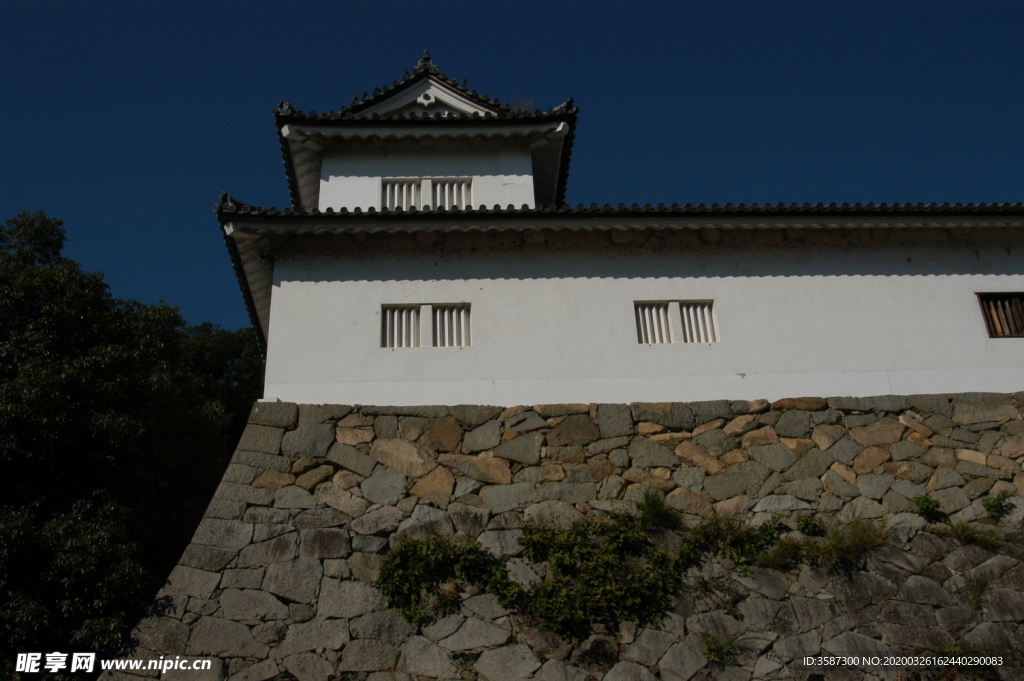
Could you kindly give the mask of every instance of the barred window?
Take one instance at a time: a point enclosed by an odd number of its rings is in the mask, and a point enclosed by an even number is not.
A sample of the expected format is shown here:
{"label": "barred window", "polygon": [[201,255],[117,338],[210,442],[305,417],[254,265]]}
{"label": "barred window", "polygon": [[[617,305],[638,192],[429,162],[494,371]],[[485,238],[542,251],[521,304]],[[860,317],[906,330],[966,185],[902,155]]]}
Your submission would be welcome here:
{"label": "barred window", "polygon": [[420,347],[420,305],[410,305],[399,306],[382,306],[381,348],[397,348]]}
{"label": "barred window", "polygon": [[472,178],[436,178],[417,178],[383,179],[381,185],[381,207],[393,210],[415,210],[435,208],[452,209],[452,208],[463,209],[472,207]]}
{"label": "barred window", "polygon": [[978,297],[986,324],[989,336],[993,338],[1014,337],[1024,337],[1024,293],[978,293]]}
{"label": "barred window", "polygon": [[669,302],[635,302],[635,311],[638,340],[639,344],[651,344],[672,343],[671,326],[669,320]]}
{"label": "barred window", "polygon": [[434,347],[459,347],[471,345],[470,314],[470,306],[465,304],[432,305],[433,315],[433,322],[432,339]]}
{"label": "barred window", "polygon": [[716,343],[720,340],[714,317],[712,301],[636,301],[634,305],[638,344],[690,343]]}

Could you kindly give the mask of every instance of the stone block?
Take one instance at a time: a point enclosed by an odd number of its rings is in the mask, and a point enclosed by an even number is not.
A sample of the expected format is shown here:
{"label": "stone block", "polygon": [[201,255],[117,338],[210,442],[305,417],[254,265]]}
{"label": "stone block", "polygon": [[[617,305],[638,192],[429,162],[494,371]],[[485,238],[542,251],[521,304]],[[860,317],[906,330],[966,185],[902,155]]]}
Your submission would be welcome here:
{"label": "stone block", "polygon": [[529,465],[536,465],[540,459],[540,448],[544,438],[543,433],[531,432],[502,443],[494,449],[494,456],[515,461]]}
{"label": "stone block", "polygon": [[280,428],[252,424],[246,426],[237,447],[240,450],[276,455],[280,453],[282,441],[285,431]]}
{"label": "stone block", "polygon": [[750,458],[761,463],[778,472],[785,470],[797,460],[796,454],[786,446],[780,443],[770,445],[749,447],[749,452]]}
{"label": "stone block", "polygon": [[226,619],[246,621],[273,620],[283,620],[289,616],[288,608],[271,594],[259,590],[230,588],[224,590],[221,595],[219,601],[223,609],[223,615]]}
{"label": "stone block", "polygon": [[810,416],[808,412],[800,410],[784,411],[774,427],[777,434],[782,437],[797,438],[807,438],[810,434]]}
{"label": "stone block", "polygon": [[298,404],[283,402],[268,402],[258,401],[253,405],[247,423],[285,429],[293,428],[297,424],[298,414]]}
{"label": "stone block", "polygon": [[455,483],[454,476],[443,466],[439,466],[423,477],[411,490],[413,494],[432,503],[442,509],[446,508],[450,500]]}
{"label": "stone block", "polygon": [[418,478],[428,473],[437,466],[437,462],[428,450],[422,446],[399,439],[379,439],[374,442],[370,453],[379,463],[404,475],[413,478]]}
{"label": "stone block", "polygon": [[220,618],[208,617],[201,617],[194,626],[185,652],[190,656],[212,655],[225,658],[240,657],[263,659],[267,657],[269,652],[268,647],[257,642],[244,624]]}
{"label": "stone block", "polygon": [[339,443],[335,443],[329,449],[327,455],[328,460],[356,473],[361,476],[367,477],[373,472],[376,462],[373,458],[364,454],[352,446]]}
{"label": "stone block", "polygon": [[239,550],[221,547],[207,546],[199,544],[188,544],[178,564],[203,570],[215,572],[223,569],[237,555]]}
{"label": "stone block", "polygon": [[384,506],[356,518],[349,524],[352,531],[362,535],[388,534],[396,530],[406,516],[397,508],[393,506]]}
{"label": "stone block", "polygon": [[284,456],[295,458],[306,456],[317,458],[325,457],[330,447],[335,441],[335,428],[333,424],[311,424],[301,426],[284,434],[281,444],[281,451]]}
{"label": "stone block", "polygon": [[205,518],[199,524],[192,541],[195,544],[237,549],[247,546],[251,540],[253,533],[253,524],[232,520]]}
{"label": "stone block", "polygon": [[314,508],[317,504],[316,499],[306,490],[295,485],[290,485],[274,491],[274,504],[275,508],[286,509],[305,509]]}
{"label": "stone block", "polygon": [[336,579],[325,577],[322,581],[317,606],[317,617],[321,619],[326,618],[337,618],[350,619],[371,612],[387,609],[386,601],[379,591],[371,586],[359,582],[349,581],[340,581]]}
{"label": "stone block", "polygon": [[316,559],[301,558],[293,561],[272,563],[267,567],[262,586],[263,590],[293,601],[301,603],[313,603],[322,578],[322,569],[320,561]]}
{"label": "stone block", "polygon": [[466,428],[475,428],[493,418],[501,412],[501,408],[490,406],[464,405],[449,407],[449,412],[460,424]]}
{"label": "stone block", "polygon": [[692,430],[696,424],[696,419],[690,405],[681,403],[631,403],[630,407],[635,422],[648,421],[654,422],[669,428],[680,430]]}
{"label": "stone block", "polygon": [[612,438],[631,435],[634,431],[633,422],[629,407],[624,404],[599,404],[597,411],[597,425],[603,438]]}
{"label": "stone block", "polygon": [[[528,678],[540,665],[530,648],[520,644],[485,651],[477,660],[473,667],[481,676],[491,681],[518,681]],[[646,678],[639,681],[648,681]]]}
{"label": "stone block", "polygon": [[360,672],[389,670],[394,668],[398,652],[394,647],[384,642],[371,639],[357,639],[349,642],[345,647],[337,667],[338,672]]}
{"label": "stone block", "polygon": [[451,661],[448,654],[440,646],[421,636],[414,636],[403,643],[400,648],[397,669],[402,672],[418,676],[442,679],[460,679],[458,671]]}
{"label": "stone block", "polygon": [[328,620],[316,620],[290,625],[283,640],[277,648],[272,651],[272,657],[281,658],[301,652],[322,648],[332,650],[338,650],[349,641],[348,621],[329,618]]}
{"label": "stone block", "polygon": [[547,433],[546,442],[548,446],[584,445],[599,439],[601,435],[597,425],[593,422],[587,414],[574,414],[566,417]]}
{"label": "stone block", "polygon": [[385,467],[381,467],[363,481],[360,487],[363,497],[373,503],[391,507],[407,495],[407,481],[405,476],[396,470]]}
{"label": "stone block", "polygon": [[290,560],[294,558],[296,554],[298,541],[298,533],[292,532],[266,541],[251,545],[243,549],[239,555],[237,566],[241,568],[248,567],[261,567],[271,563]]}

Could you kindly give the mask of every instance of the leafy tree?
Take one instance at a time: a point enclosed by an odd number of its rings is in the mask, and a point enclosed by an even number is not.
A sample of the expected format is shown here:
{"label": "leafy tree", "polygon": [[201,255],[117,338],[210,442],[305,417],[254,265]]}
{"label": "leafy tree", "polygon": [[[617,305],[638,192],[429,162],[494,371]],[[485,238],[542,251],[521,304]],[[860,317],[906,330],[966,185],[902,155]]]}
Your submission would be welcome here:
{"label": "leafy tree", "polygon": [[23,212],[0,227],[0,460],[6,484],[0,502],[0,677],[18,652],[93,651],[109,657],[126,648],[129,631],[180,555],[216,485],[262,382],[262,356],[252,330],[224,331],[211,324],[189,326],[174,307],[113,298],[100,273],[84,273],[78,263],[61,255],[66,236],[62,223],[43,214]]}

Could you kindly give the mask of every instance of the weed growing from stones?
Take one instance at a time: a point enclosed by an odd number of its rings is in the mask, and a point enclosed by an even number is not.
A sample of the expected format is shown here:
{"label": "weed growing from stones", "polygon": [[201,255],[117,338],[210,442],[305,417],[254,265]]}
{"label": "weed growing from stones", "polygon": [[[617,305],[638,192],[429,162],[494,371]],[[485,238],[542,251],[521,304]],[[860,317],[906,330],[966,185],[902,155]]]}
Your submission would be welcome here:
{"label": "weed growing from stones", "polygon": [[870,550],[885,543],[885,528],[883,523],[860,519],[856,519],[845,525],[838,525],[828,529],[824,539],[805,545],[804,555],[811,563],[828,569],[833,572],[850,572],[859,567],[865,554]]}
{"label": "weed growing from stones", "polygon": [[821,522],[816,516],[808,514],[799,516],[798,521],[798,528],[801,533],[809,537],[817,537],[824,536],[825,530]]}
{"label": "weed growing from stones", "polygon": [[1000,522],[1004,518],[1012,511],[1015,506],[1013,502],[1009,501],[1010,492],[1005,490],[994,497],[988,496],[982,500],[982,505],[985,510],[996,522]]}
{"label": "weed growing from stones", "polygon": [[933,523],[946,522],[948,519],[947,515],[942,511],[939,501],[926,494],[916,496],[911,500],[914,506],[915,512],[927,521]]}
{"label": "weed growing from stones", "polygon": [[682,525],[680,517],[673,512],[666,504],[661,492],[647,487],[636,503],[641,527],[646,530],[660,529],[669,530],[679,530]]}
{"label": "weed growing from stones", "polygon": [[995,552],[1001,549],[1005,543],[1002,538],[996,531],[981,529],[967,522],[953,522],[946,526],[936,527],[931,530],[934,534],[952,538],[962,545],[974,545]]}
{"label": "weed growing from stones", "polygon": [[497,595],[503,607],[515,608],[523,598],[523,590],[509,578],[507,568],[475,541],[461,541],[438,535],[433,535],[421,541],[406,537],[383,559],[376,585],[387,599],[390,607],[396,608],[407,621],[420,624],[458,611],[461,601],[460,593],[469,585],[474,585]]}

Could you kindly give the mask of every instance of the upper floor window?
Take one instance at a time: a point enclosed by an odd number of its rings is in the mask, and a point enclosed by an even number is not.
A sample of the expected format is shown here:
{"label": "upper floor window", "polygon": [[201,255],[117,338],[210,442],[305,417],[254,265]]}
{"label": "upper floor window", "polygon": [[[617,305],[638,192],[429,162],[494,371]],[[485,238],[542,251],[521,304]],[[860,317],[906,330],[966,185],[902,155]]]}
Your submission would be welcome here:
{"label": "upper floor window", "polygon": [[382,180],[381,207],[393,210],[400,210],[440,208],[449,209],[454,208],[463,209],[472,206],[472,178],[439,178],[399,178]]}
{"label": "upper floor window", "polygon": [[634,304],[638,344],[660,344],[677,342],[688,343],[712,343],[720,340],[712,309],[713,301],[638,301]]}
{"label": "upper floor window", "polygon": [[978,293],[978,297],[984,316],[989,336],[993,338],[1010,337],[1024,337],[1024,293]]}
{"label": "upper floor window", "polygon": [[[432,347],[463,347],[471,345],[470,305],[466,303],[452,303],[448,304],[430,304],[428,313],[421,314],[422,305],[382,305],[381,348],[389,348],[421,347],[421,338],[429,339]],[[424,330],[421,325],[424,321],[429,327]]]}

